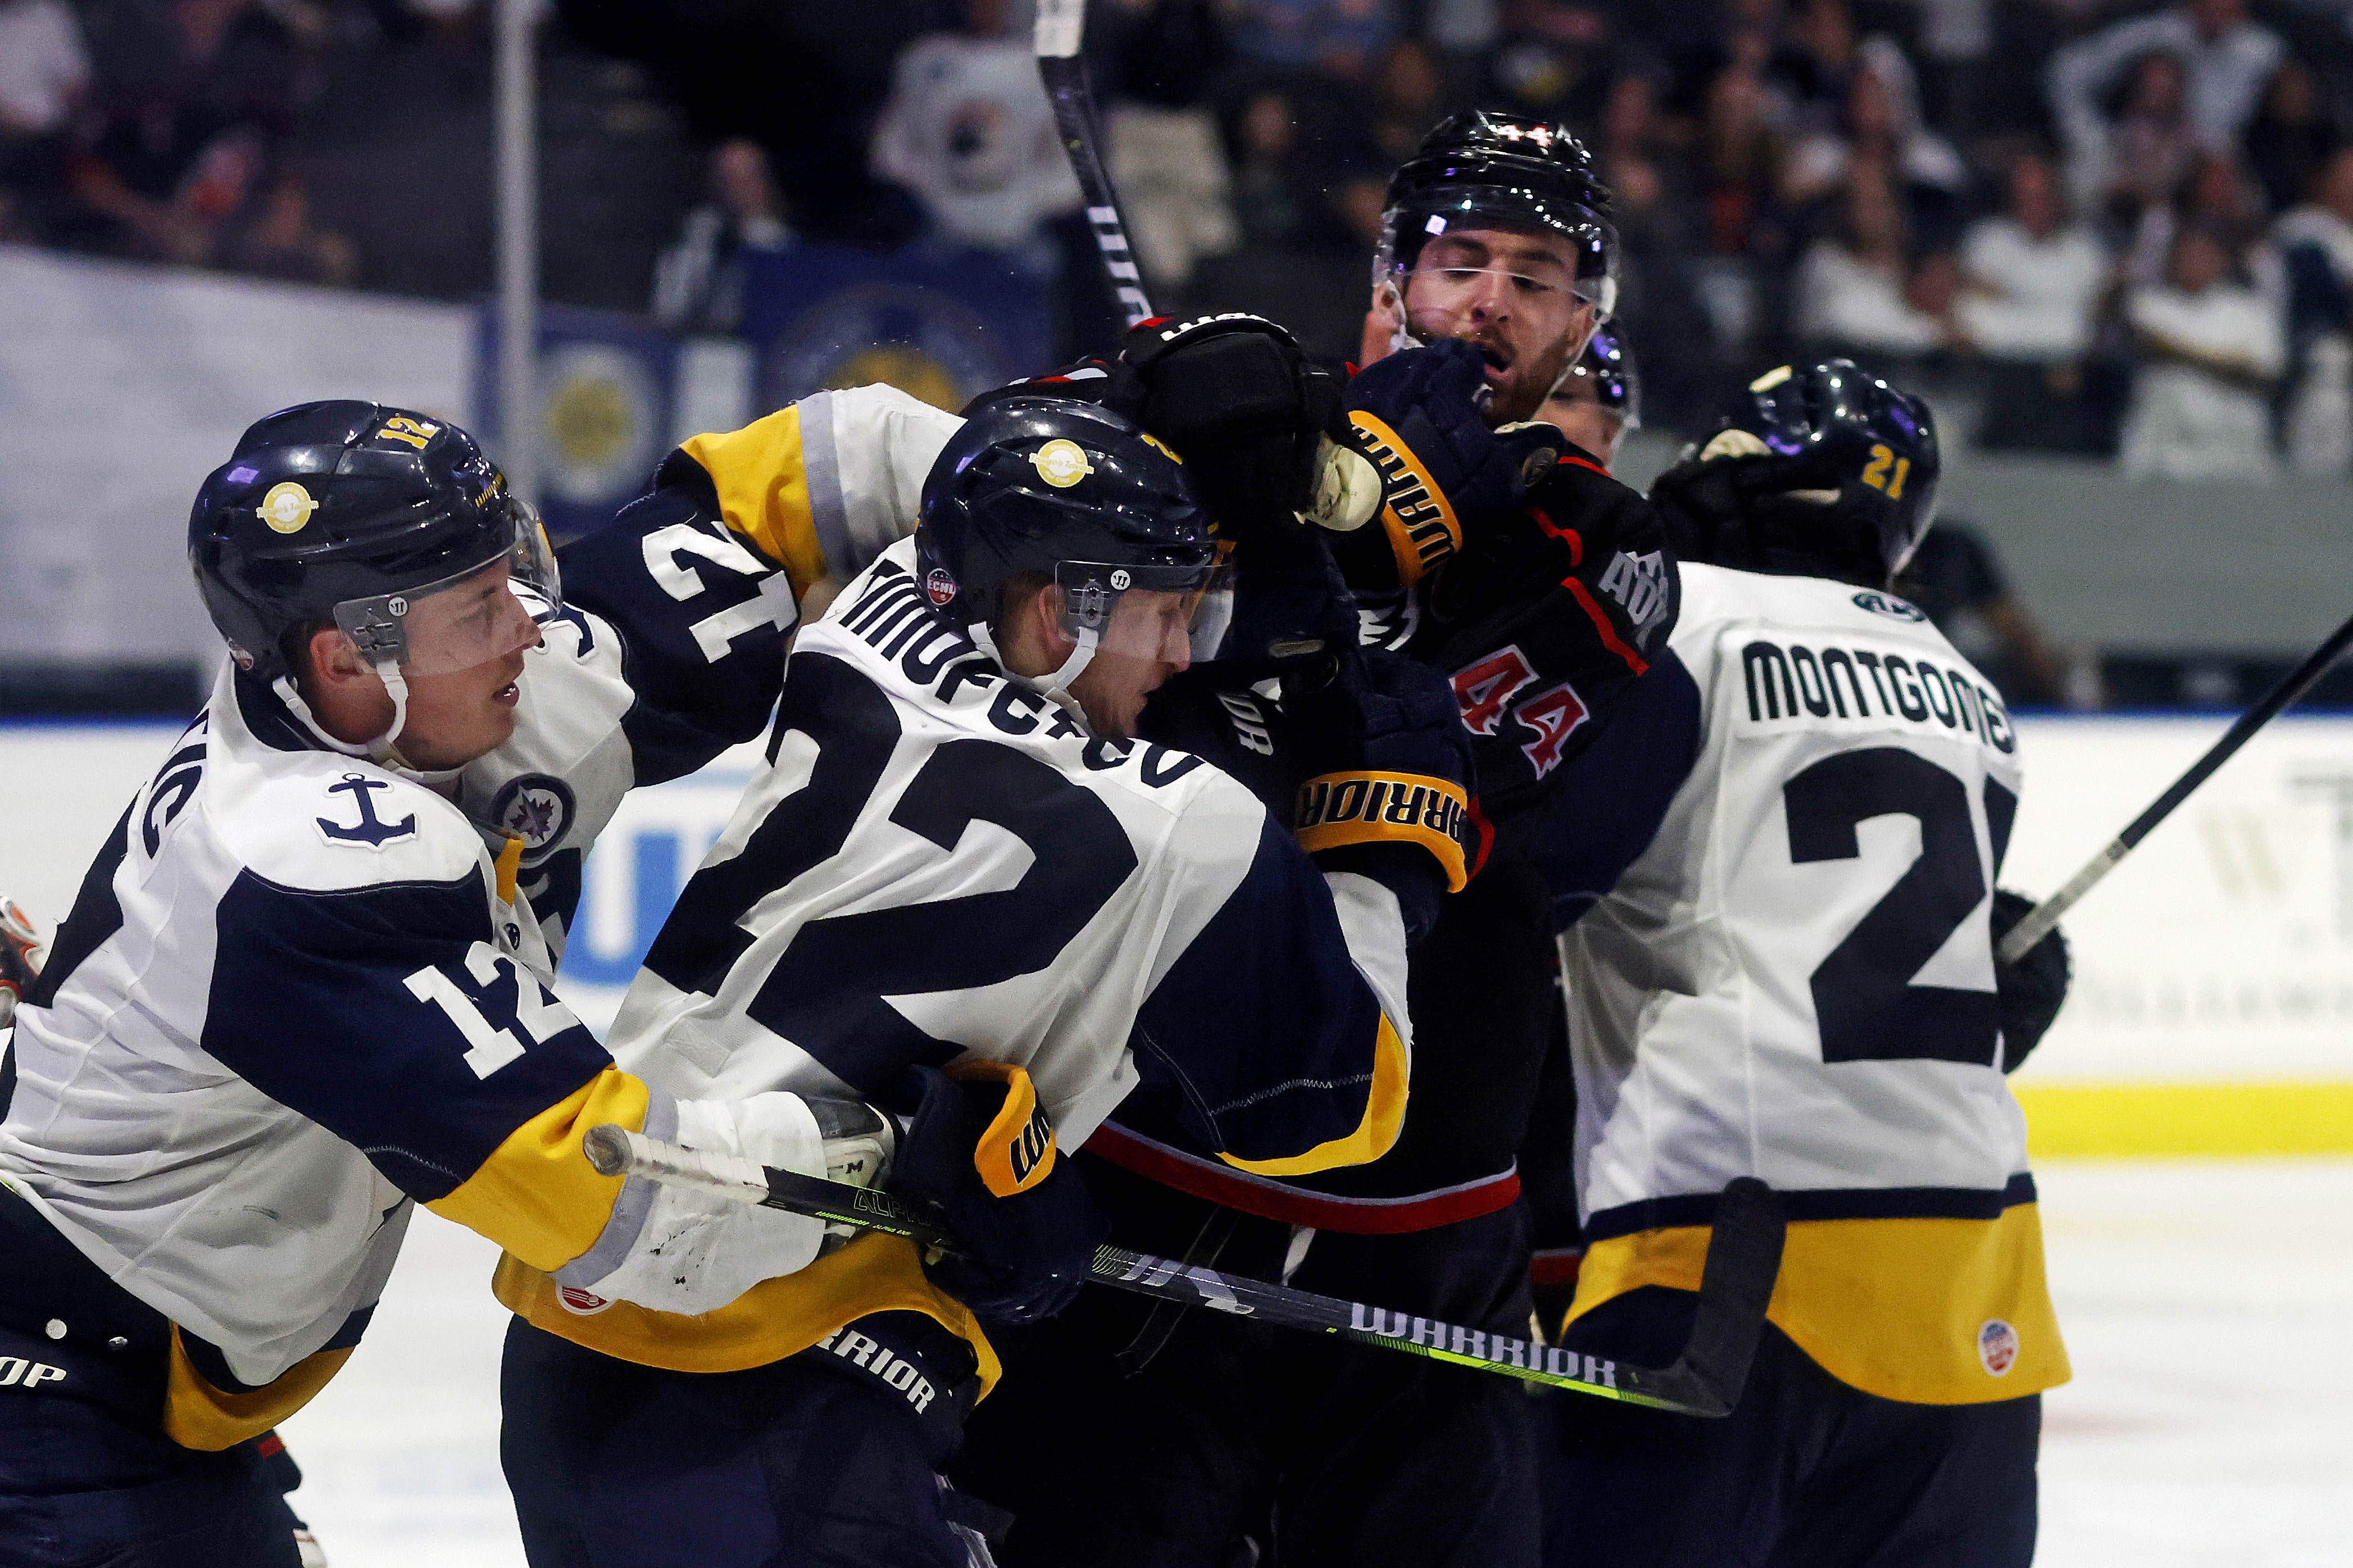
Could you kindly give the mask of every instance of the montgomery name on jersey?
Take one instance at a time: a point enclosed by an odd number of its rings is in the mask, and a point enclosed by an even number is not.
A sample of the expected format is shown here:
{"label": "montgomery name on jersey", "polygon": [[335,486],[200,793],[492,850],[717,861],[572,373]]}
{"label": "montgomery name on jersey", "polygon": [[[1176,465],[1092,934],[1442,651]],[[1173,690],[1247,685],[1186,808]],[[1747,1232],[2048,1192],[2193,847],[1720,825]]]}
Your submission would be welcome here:
{"label": "montgomery name on jersey", "polygon": [[[1323,872],[1245,788],[1197,757],[1147,742],[1097,737],[1070,710],[1005,674],[932,601],[910,541],[890,548],[797,643],[765,766],[666,925],[615,1023],[612,1047],[629,1069],[691,1099],[789,1089],[818,1097],[876,1099],[908,1065],[943,1066],[968,1054],[1024,1067],[1062,1142],[1078,1143],[1139,1083],[1182,1100],[1192,1133],[1232,1167],[1273,1176],[1371,1160],[1389,1146],[1402,1120],[1409,1037],[1403,1004],[1404,934],[1396,895],[1367,876]],[[976,1343],[988,1382],[997,1365],[970,1312],[924,1278],[908,1244],[871,1236],[693,1321],[620,1305],[581,1315],[545,1270],[518,1254],[501,1266],[499,1295],[536,1327],[631,1362],[692,1371],[731,1370],[781,1359],[871,1311],[917,1310]]]}
{"label": "montgomery name on jersey", "polygon": [[[2066,1380],[2068,1364],[2048,1296],[2022,1116],[2002,1077],[1988,910],[2021,786],[2016,736],[1999,696],[1915,608],[1888,595],[1831,581],[1684,565],[1683,610],[1670,649],[1686,689],[1691,764],[1646,849],[1571,928],[1564,942],[1578,1103],[1576,1156],[1588,1248],[1571,1318],[1645,1284],[1696,1289],[1713,1196],[1735,1176],[1758,1175],[1784,1194],[1792,1224],[1770,1321],[1844,1384],[1889,1399],[1937,1405],[2016,1398]],[[1567,913],[1593,899],[1566,869]]]}

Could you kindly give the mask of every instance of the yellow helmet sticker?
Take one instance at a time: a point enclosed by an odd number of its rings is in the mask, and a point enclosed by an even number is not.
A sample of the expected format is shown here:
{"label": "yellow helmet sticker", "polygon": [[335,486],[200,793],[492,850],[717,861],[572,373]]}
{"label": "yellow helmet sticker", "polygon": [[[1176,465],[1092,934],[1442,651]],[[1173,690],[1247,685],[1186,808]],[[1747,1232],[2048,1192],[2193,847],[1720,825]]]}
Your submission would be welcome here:
{"label": "yellow helmet sticker", "polygon": [[1044,444],[1032,456],[1030,459],[1043,481],[1054,487],[1066,489],[1074,486],[1094,470],[1085,450],[1075,442],[1066,438],[1056,438]]}
{"label": "yellow helmet sticker", "polygon": [[1159,438],[1148,432],[1139,432],[1142,439],[1150,446],[1181,465],[1184,461],[1181,456]]}
{"label": "yellow helmet sticker", "polygon": [[294,534],[305,526],[319,505],[301,484],[289,479],[271,486],[256,510],[257,513],[271,530],[283,534]]}
{"label": "yellow helmet sticker", "polygon": [[1761,393],[1771,389],[1790,379],[1793,374],[1793,366],[1783,364],[1763,374],[1748,384],[1748,390],[1753,393]]}

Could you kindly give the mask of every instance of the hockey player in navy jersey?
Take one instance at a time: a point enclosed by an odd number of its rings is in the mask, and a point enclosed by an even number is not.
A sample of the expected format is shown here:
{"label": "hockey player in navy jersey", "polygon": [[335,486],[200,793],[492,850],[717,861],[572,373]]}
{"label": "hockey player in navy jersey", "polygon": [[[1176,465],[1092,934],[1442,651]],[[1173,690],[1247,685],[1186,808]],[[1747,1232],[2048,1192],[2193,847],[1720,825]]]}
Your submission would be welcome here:
{"label": "hockey player in navy jersey", "polygon": [[[417,1201],[612,1299],[675,1308],[813,1255],[817,1239],[794,1221],[596,1177],[576,1155],[576,1134],[605,1121],[825,1171],[824,1131],[791,1093],[683,1102],[622,1071],[545,987],[561,931],[519,886],[525,850],[584,845],[627,786],[686,771],[758,730],[773,700],[794,605],[789,575],[853,571],[879,542],[831,483],[802,479],[786,500],[744,489],[745,447],[771,482],[814,449],[872,493],[895,490],[887,454],[806,405],[674,455],[653,498],[580,550],[565,595],[535,520],[462,430],[429,416],[359,402],[292,408],[256,424],[197,497],[189,542],[199,588],[231,648],[210,700],[110,834],[38,978],[26,988],[0,1076],[0,1219],[11,1261],[0,1273],[0,1353],[28,1371],[0,1391],[0,1560],[240,1567],[296,1562],[286,1516],[251,1442],[322,1386],[359,1339]],[[866,390],[854,425],[871,433],[946,417]]]}
{"label": "hockey player in navy jersey", "polygon": [[1060,1145],[1082,1141],[1132,1091],[1166,1099],[1211,1160],[1257,1179],[1303,1174],[1377,1158],[1397,1138],[1409,1072],[1405,945],[1461,875],[1464,746],[1444,684],[1422,670],[1374,664],[1320,687],[1324,742],[1302,763],[1335,807],[1298,837],[1237,782],[1195,755],[1134,737],[1145,699],[1220,640],[1223,554],[1257,542],[1211,528],[1180,460],[1126,418],[1092,405],[1027,394],[976,408],[932,468],[914,539],[890,547],[796,643],[763,770],[665,924],[614,1026],[616,1058],[647,1082],[687,1100],[788,1091],[839,1104],[873,1103],[883,1183],[933,1200],[986,1261],[924,1260],[909,1242],[874,1233],[826,1247],[807,1267],[682,1311],[611,1297],[512,1251],[496,1289],[518,1315],[506,1353],[504,1457],[534,1565],[986,1563],[982,1510],[937,1479],[967,1412],[998,1378],[994,1331],[1053,1314],[1074,1295],[1103,1224]]}
{"label": "hockey player in navy jersey", "polygon": [[[1715,1196],[1730,1178],[1756,1174],[1781,1191],[1791,1222],[1768,1326],[1738,1408],[1720,1423],[1566,1401],[1548,1407],[1547,1563],[1637,1562],[1684,1568],[1760,1563],[2024,1568],[2033,1554],[2040,1393],[2069,1375],[2049,1298],[2022,1117],[2002,1078],[2050,1020],[2066,968],[2055,932],[2015,970],[1994,963],[1998,877],[2021,789],[2016,733],[1998,693],[1916,610],[1887,589],[1932,521],[1938,451],[1926,405],[1839,360],[1759,377],[1745,415],[1711,446],[1789,454],[1807,482],[1774,498],[1732,496],[1728,472],[1700,480],[1718,504],[1671,511],[1684,610],[1657,668],[1565,772],[1564,809],[1540,823],[1538,859],[1561,924],[1577,1092],[1574,1171],[1586,1247],[1565,1342],[1640,1363],[1673,1354],[1687,1331]],[[2020,1005],[2042,976],[2041,1012]]]}

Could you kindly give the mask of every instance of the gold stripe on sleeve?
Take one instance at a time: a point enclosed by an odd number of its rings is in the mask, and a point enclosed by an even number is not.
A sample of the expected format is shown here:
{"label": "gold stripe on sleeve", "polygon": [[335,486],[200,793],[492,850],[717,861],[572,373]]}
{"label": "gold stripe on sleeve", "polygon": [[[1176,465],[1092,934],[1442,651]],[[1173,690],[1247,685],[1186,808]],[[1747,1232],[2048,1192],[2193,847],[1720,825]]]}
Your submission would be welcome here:
{"label": "gold stripe on sleeve", "polygon": [[642,1131],[650,1095],[644,1082],[609,1065],[576,1091],[518,1128],[455,1190],[425,1206],[490,1238],[539,1268],[555,1269],[588,1250],[605,1228],[625,1178],[597,1175],[582,1152],[581,1140],[590,1128],[607,1122]]}
{"label": "gold stripe on sleeve", "polygon": [[1381,1016],[1375,1047],[1373,1074],[1365,1113],[1356,1131],[1293,1157],[1252,1161],[1220,1152],[1219,1158],[1233,1167],[1261,1176],[1282,1177],[1308,1174],[1337,1167],[1366,1163],[1382,1156],[1396,1143],[1405,1113],[1409,1061],[1403,1041],[1386,1015]]}
{"label": "gold stripe on sleeve", "polygon": [[297,1412],[322,1390],[352,1354],[352,1347],[322,1351],[305,1357],[270,1384],[237,1394],[216,1389],[195,1368],[185,1350],[177,1324],[172,1325],[163,1426],[165,1435],[181,1447],[202,1451],[220,1451],[261,1435]]}
{"label": "gold stripe on sleeve", "polygon": [[786,571],[797,598],[828,571],[822,546],[816,531],[805,468],[798,405],[791,405],[733,432],[697,435],[682,444],[681,449],[709,473],[717,493],[725,526]]}

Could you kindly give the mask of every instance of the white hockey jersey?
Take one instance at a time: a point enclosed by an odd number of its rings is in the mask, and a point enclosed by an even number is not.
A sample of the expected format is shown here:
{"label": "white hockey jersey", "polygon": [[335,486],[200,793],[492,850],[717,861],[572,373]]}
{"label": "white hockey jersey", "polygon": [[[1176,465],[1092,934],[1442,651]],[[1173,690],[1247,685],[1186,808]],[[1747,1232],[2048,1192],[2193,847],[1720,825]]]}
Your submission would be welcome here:
{"label": "white hockey jersey", "polygon": [[[764,768],[662,929],[615,1023],[611,1044],[624,1067],[681,1098],[727,1098],[771,1089],[888,1100],[905,1068],[978,1056],[1025,1067],[1063,1145],[1075,1146],[1140,1082],[1183,1100],[1189,1131],[1234,1167],[1292,1175],[1372,1159],[1389,1148],[1402,1119],[1408,1067],[1404,931],[1395,896],[1370,878],[1322,872],[1244,787],[1197,757],[1151,743],[1092,737],[1079,719],[1006,675],[931,605],[914,579],[913,541],[892,546],[796,645]],[[924,1279],[908,1243],[871,1235],[790,1277],[765,1281],[726,1310],[690,1319],[615,1303],[585,1315],[543,1271],[510,1257],[498,1274],[500,1298],[537,1326],[621,1358],[684,1370],[725,1370],[780,1359],[870,1311],[909,1309],[931,1315],[976,1343],[987,1379],[996,1363],[970,1314]]]}
{"label": "white hockey jersey", "polygon": [[1696,1288],[1714,1194],[1736,1176],[1757,1175],[1784,1194],[1792,1224],[1771,1320],[1841,1381],[1889,1399],[1965,1404],[2020,1396],[2066,1380],[2068,1364],[2048,1299],[2023,1118],[2001,1073],[1988,914],[2021,786],[2016,737],[2000,697],[1913,605],[1893,596],[1824,580],[1685,565],[1672,667],[1653,673],[1697,688],[1695,760],[1646,848],[1562,940],[1578,1102],[1576,1158],[1587,1248],[1573,1316],[1642,1284]]}
{"label": "white hockey jersey", "polygon": [[[579,1286],[693,1310],[814,1252],[809,1223],[736,1205],[706,1215],[649,1183],[597,1177],[578,1152],[578,1136],[604,1121],[714,1147],[757,1130],[770,1162],[821,1170],[814,1122],[782,1095],[752,1110],[680,1103],[625,1072],[544,988],[578,885],[578,860],[627,788],[686,773],[760,728],[775,700],[797,591],[827,574],[847,575],[893,536],[953,419],[884,387],[814,397],[738,432],[691,441],[614,525],[562,552],[569,603],[526,662],[514,740],[443,787],[322,749],[273,692],[225,664],[211,701],[111,832],[25,1005],[0,1077],[0,1175],[124,1289],[180,1325],[164,1432],[190,1447],[221,1448],[274,1426],[322,1387],[356,1342],[396,1253],[412,1200],[422,1201]],[[646,1261],[656,1242],[698,1258],[691,1278]],[[518,886],[527,848],[540,890]]]}

